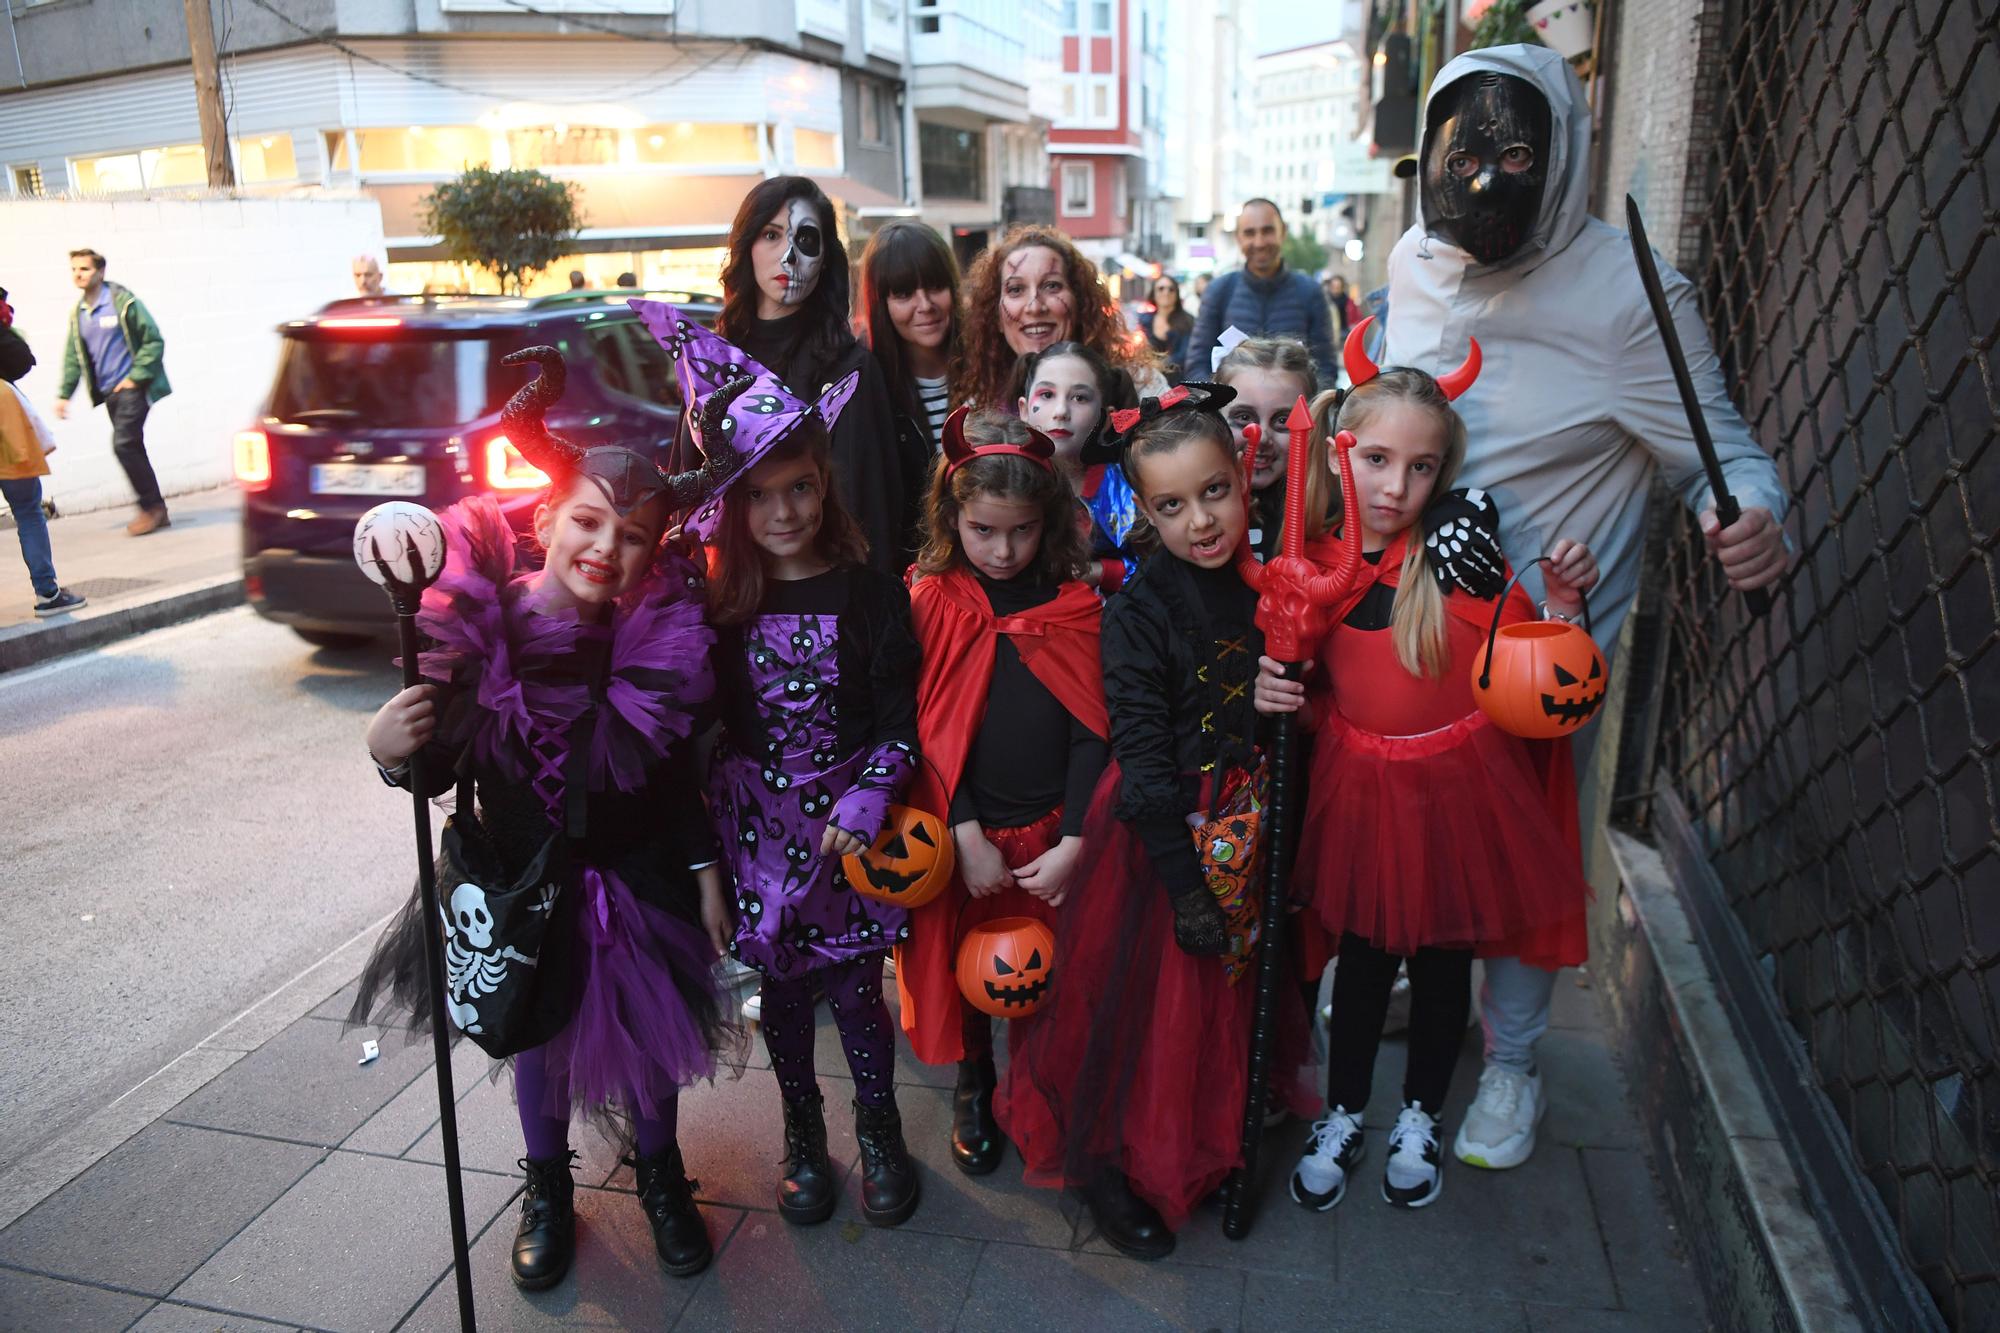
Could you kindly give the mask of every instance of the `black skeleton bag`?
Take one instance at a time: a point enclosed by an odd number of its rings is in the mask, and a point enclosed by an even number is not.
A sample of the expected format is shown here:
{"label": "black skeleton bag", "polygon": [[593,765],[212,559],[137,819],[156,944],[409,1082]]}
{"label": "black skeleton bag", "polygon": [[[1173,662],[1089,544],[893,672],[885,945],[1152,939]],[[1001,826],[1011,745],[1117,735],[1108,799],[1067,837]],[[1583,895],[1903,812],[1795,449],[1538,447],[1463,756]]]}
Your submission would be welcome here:
{"label": "black skeleton bag", "polygon": [[565,837],[554,831],[520,874],[508,877],[474,813],[469,790],[461,786],[459,806],[445,825],[435,869],[443,931],[447,1009],[452,1023],[492,1057],[503,1058],[545,1043],[564,1027],[571,1011],[572,940]]}

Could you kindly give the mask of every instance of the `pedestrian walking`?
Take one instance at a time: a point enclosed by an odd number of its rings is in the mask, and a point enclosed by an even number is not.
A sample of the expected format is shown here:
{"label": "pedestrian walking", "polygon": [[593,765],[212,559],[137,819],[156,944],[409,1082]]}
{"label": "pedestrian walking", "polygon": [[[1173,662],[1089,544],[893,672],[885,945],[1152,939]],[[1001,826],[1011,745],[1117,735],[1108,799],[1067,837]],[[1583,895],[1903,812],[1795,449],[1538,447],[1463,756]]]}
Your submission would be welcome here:
{"label": "pedestrian walking", "polygon": [[357,295],[361,297],[380,297],[386,295],[384,270],[374,254],[364,253],[354,257],[351,264],[351,273]]}
{"label": "pedestrian walking", "polygon": [[[852,1084],[862,1216],[872,1226],[898,1226],[918,1207],[919,1181],[905,1144],[895,1088],[896,1030],[882,991],[887,952],[908,934],[906,910],[854,892],[841,860],[871,848],[917,767],[916,644],[911,634],[909,597],[901,580],[866,564],[866,541],[833,482],[835,435],[861,375],[852,370],[810,405],[739,349],[666,306],[669,322],[653,329],[674,354],[683,402],[703,402],[719,390],[718,377],[747,371],[755,380],[730,439],[743,454],[742,470],[686,526],[709,546],[709,619],[717,628],[715,659],[722,728],[709,773],[710,810],[735,887],[737,922],[730,955],[760,971],[759,1021],[781,1096],[787,1168],[775,1191],[779,1213],[790,1225],[822,1224],[838,1205],[842,1175],[829,1157],[824,1100],[815,1072],[815,1010],[822,993],[832,1010]],[[759,232],[773,228],[759,202]]]}
{"label": "pedestrian walking", "polygon": [[1184,385],[1112,417],[1113,441],[1162,547],[1104,609],[1101,642],[1112,755],[1082,826],[1083,851],[1057,918],[1055,982],[1034,1021],[1010,1036],[1014,1053],[997,1102],[999,1120],[1020,1150],[1029,1184],[1079,1190],[1104,1239],[1125,1254],[1157,1260],[1173,1250],[1176,1230],[1241,1161],[1257,956],[1259,818],[1266,785],[1250,691],[1264,639],[1253,618],[1257,599],[1234,567],[1248,524],[1243,472],[1220,409],[1231,391]]}
{"label": "pedestrian walking", "polygon": [[[1290,1180],[1293,1200],[1321,1212],[1340,1204],[1363,1152],[1363,1118],[1392,987],[1405,962],[1411,978],[1409,1058],[1382,1179],[1381,1196],[1396,1207],[1421,1208],[1437,1200],[1442,1188],[1441,1114],[1466,1027],[1473,953],[1564,920],[1587,895],[1574,817],[1575,789],[1566,742],[1524,740],[1501,730],[1474,702],[1470,668],[1496,612],[1493,593],[1479,597],[1439,579],[1424,535],[1466,457],[1466,430],[1450,404],[1471,385],[1466,373],[1435,379],[1421,370],[1393,367],[1372,375],[1355,348],[1348,357],[1358,383],[1340,406],[1333,438],[1352,447],[1293,460],[1307,469],[1308,493],[1332,494],[1336,471],[1354,474],[1354,510],[1338,497],[1307,509],[1308,556],[1334,566],[1342,546],[1356,554],[1354,580],[1334,598],[1332,628],[1316,646],[1305,682],[1287,679],[1271,658],[1261,660],[1255,706],[1267,716],[1294,712],[1315,736],[1292,894],[1338,950],[1327,1064],[1327,1106]],[[1546,580],[1548,619],[1575,620],[1597,572],[1587,546],[1557,541]],[[1498,612],[1502,624],[1538,619],[1534,603],[1513,587]]]}
{"label": "pedestrian walking", "polygon": [[861,258],[856,334],[867,344],[879,366],[894,412],[904,495],[907,558],[912,560],[922,542],[923,501],[950,402],[949,369],[959,343],[959,271],[950,247],[935,230],[917,221],[892,221],[872,234]]}
{"label": "pedestrian walking", "polygon": [[54,408],[58,419],[67,419],[70,399],[81,380],[88,388],[93,405],[104,404],[112,423],[112,449],[132,488],[139,512],[127,525],[127,534],[141,537],[171,524],[144,439],[144,426],[152,406],[172,392],[163,364],[165,340],[143,303],[129,289],[106,280],[106,257],[91,249],[77,249],[69,254],[73,282],[82,294],[69,325],[60,390]]}
{"label": "pedestrian walking", "polygon": [[[957,871],[941,895],[910,911],[910,939],[896,950],[902,1023],[919,1058],[930,1064],[957,1063],[949,1146],[955,1166],[970,1176],[990,1173],[1000,1162],[1006,1142],[995,1112],[994,1020],[967,1001],[955,976],[965,939],[974,926],[1014,917],[1030,917],[1053,930],[1081,852],[1084,817],[1109,753],[1098,646],[1102,600],[1080,580],[1087,549],[1074,519],[1075,495],[1055,461],[1056,443],[1004,412],[955,410],[929,493],[928,538],[912,593],[913,618],[923,657],[918,688],[918,732],[927,763],[912,792],[916,809],[947,812]],[[1006,1025],[1012,1035],[1034,1019],[1025,1016]],[[1016,1076],[1027,1076],[1016,1047]]]}
{"label": "pedestrian walking", "polygon": [[1266,198],[1248,200],[1239,215],[1235,236],[1245,261],[1244,268],[1217,277],[1204,299],[1187,349],[1189,375],[1201,376],[1211,368],[1213,351],[1225,330],[1233,327],[1248,335],[1289,334],[1307,344],[1322,384],[1332,385],[1335,373],[1331,313],[1324,293],[1312,275],[1291,269],[1282,258],[1286,229],[1280,209]]}
{"label": "pedestrian walking", "polygon": [[[1561,56],[1537,44],[1471,51],[1450,61],[1432,83],[1420,137],[1419,220],[1400,238],[1389,260],[1388,325],[1381,362],[1428,366],[1461,357],[1473,337],[1488,348],[1507,348],[1460,408],[1470,439],[1460,484],[1490,497],[1508,519],[1499,539],[1517,569],[1568,534],[1588,544],[1602,566],[1602,585],[1592,602],[1596,638],[1609,654],[1638,587],[1648,497],[1656,474],[1696,516],[1732,587],[1747,591],[1780,579],[1790,559],[1781,526],[1789,498],[1776,470],[1731,402],[1690,282],[1663,264],[1666,292],[1728,483],[1743,505],[1739,522],[1718,531],[1706,475],[1625,233],[1589,215],[1591,114],[1582,84]],[[1488,960],[1481,1000],[1486,1066],[1453,1150],[1462,1161],[1496,1170],[1518,1166],[1530,1157],[1547,1103],[1533,1050],[1548,1025],[1556,968],[1582,964],[1588,953],[1582,900],[1568,921]],[[1579,759],[1586,758],[1594,730],[1578,740]],[[1487,541],[1474,526],[1462,547]],[[1479,563],[1497,567],[1501,552],[1493,549]]]}
{"label": "pedestrian walking", "polygon": [[[517,561],[515,534],[492,496],[472,496],[439,514],[446,536],[445,569],[423,596],[417,624],[437,648],[421,657],[426,681],[395,694],[368,725],[367,748],[388,784],[408,785],[415,752],[431,798],[459,785],[461,800],[445,842],[473,849],[449,887],[446,959],[454,1021],[496,1054],[510,1049],[526,1183],[511,1259],[512,1280],[525,1291],[552,1287],[572,1266],[576,1230],[569,1130],[574,1112],[594,1116],[633,1156],[638,1197],[666,1272],[686,1278],[709,1265],[712,1244],[693,1197],[676,1131],[680,1089],[714,1074],[731,1033],[713,968],[730,928],[717,850],[694,778],[692,746],[714,691],[695,566],[661,541],[675,512],[706,499],[717,479],[705,473],[664,476],[649,458],[617,446],[582,448],[547,431],[542,415],[560,394],[566,373],[558,351],[540,346],[515,355],[542,362],[541,376],[511,400],[502,417],[510,441],[552,481],[533,518],[533,536],[546,556],[537,570]],[[367,1024],[379,1004],[409,1014],[412,1029],[427,1028],[431,1010],[422,899],[414,893],[366,963],[348,1021]],[[714,417],[700,426],[726,471],[728,433]],[[523,956],[508,927],[545,931]]]}
{"label": "pedestrian walking", "polygon": [[13,312],[4,289],[0,289],[0,490],[15,519],[19,543],[35,596],[34,615],[46,618],[84,607],[87,599],[60,586],[53,559],[52,544],[42,501],[41,477],[48,474],[47,456],[57,448],[52,433],[25,395],[14,384],[36,363],[31,349],[13,325]]}

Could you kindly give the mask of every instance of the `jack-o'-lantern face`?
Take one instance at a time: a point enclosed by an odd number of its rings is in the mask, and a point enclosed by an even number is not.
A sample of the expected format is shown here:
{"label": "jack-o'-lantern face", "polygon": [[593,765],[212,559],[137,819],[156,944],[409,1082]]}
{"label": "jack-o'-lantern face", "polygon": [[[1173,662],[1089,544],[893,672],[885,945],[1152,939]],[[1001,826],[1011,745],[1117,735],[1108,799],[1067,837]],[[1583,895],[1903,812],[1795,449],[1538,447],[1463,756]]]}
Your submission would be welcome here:
{"label": "jack-o'-lantern face", "polygon": [[1573,734],[1596,715],[1605,699],[1606,673],[1604,658],[1588,634],[1579,627],[1561,622],[1537,621],[1501,627],[1493,643],[1490,673],[1484,650],[1475,655],[1472,667],[1474,697],[1480,708],[1504,731],[1530,739],[1552,739]]}
{"label": "jack-o'-lantern face", "polygon": [[949,829],[940,817],[908,806],[892,806],[883,829],[870,849],[842,858],[847,881],[859,893],[879,901],[907,908],[919,907],[935,898],[949,882],[955,870],[955,850]]}
{"label": "jack-o'-lantern face", "polygon": [[975,1008],[998,1018],[1021,1018],[1037,1011],[1052,981],[1055,944],[1053,934],[1044,924],[1029,917],[998,918],[972,927],[961,944],[955,970],[962,995]]}

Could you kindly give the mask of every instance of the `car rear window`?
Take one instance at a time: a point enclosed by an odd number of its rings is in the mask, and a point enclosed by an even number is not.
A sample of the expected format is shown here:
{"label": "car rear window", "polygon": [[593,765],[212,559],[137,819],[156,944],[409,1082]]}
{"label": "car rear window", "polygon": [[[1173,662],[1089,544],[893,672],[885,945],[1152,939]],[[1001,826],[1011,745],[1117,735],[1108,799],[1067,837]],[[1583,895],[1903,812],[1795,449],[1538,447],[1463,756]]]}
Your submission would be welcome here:
{"label": "car rear window", "polygon": [[596,364],[601,381],[609,391],[659,405],[678,405],[680,396],[672,359],[641,323],[631,319],[587,324],[585,338]]}
{"label": "car rear window", "polygon": [[270,412],[284,422],[357,424],[373,428],[440,428],[466,424],[493,410],[491,345],[481,338],[413,338],[406,335],[392,338],[326,337],[285,337]]}

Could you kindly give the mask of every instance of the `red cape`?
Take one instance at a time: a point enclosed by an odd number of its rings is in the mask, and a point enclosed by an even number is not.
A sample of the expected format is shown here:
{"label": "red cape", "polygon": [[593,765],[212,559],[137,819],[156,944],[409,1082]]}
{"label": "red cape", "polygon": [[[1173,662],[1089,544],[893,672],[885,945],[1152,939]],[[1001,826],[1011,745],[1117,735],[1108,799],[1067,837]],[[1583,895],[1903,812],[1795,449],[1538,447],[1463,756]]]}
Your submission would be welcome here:
{"label": "red cape", "polygon": [[[972,744],[985,717],[999,635],[1008,635],[1025,665],[1071,715],[1101,737],[1109,737],[1099,655],[1101,599],[1082,582],[1066,582],[1052,600],[1015,615],[997,616],[976,578],[961,570],[921,579],[912,590],[913,624],[922,655],[918,686],[918,732],[925,764],[911,790],[907,803],[945,817],[963,774]],[[969,900],[957,878],[938,899],[910,913],[910,938],[895,949],[902,1024],[918,1057],[930,1064],[950,1063],[963,1057],[957,986],[954,975],[958,928],[991,913],[962,911]],[[1002,899],[1025,893],[1011,889],[978,904],[998,910]],[[1039,900],[1018,904],[1024,912],[1040,907]]]}

